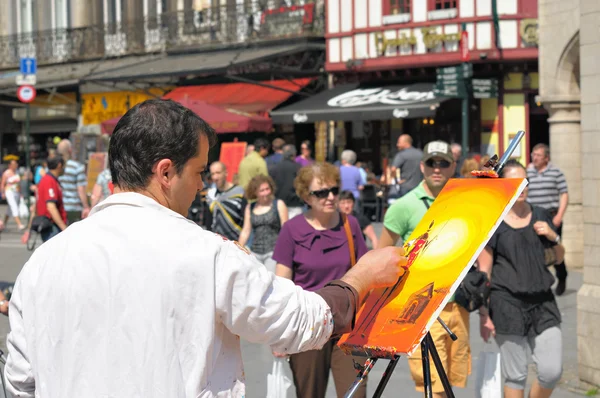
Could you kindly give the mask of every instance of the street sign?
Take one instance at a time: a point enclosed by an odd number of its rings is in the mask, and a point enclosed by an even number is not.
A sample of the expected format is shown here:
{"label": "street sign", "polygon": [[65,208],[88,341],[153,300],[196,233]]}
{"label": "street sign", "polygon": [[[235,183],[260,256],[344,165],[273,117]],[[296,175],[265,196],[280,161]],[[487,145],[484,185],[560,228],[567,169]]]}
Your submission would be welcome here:
{"label": "street sign", "polygon": [[481,99],[482,98],[493,98],[498,97],[498,79],[472,79],[472,83],[473,97]]}
{"label": "street sign", "polygon": [[454,74],[462,76],[464,78],[468,78],[472,77],[473,73],[473,66],[469,63],[459,65],[440,68],[436,68],[436,73],[438,77],[441,75],[452,75]]}
{"label": "street sign", "polygon": [[29,103],[33,101],[35,99],[36,95],[36,91],[34,87],[27,85],[23,85],[18,88],[17,92],[17,96],[20,101],[24,103]]}
{"label": "street sign", "polygon": [[460,47],[461,61],[467,63],[465,62],[469,62],[470,58],[469,47],[468,32],[463,30],[461,33],[460,43]]}
{"label": "street sign", "polygon": [[35,75],[26,75],[21,74],[17,75],[15,80],[17,85],[21,86],[26,85],[35,85],[37,80]]}
{"label": "street sign", "polygon": [[21,74],[26,75],[35,75],[37,72],[37,63],[35,58],[21,58],[20,61],[20,70]]}

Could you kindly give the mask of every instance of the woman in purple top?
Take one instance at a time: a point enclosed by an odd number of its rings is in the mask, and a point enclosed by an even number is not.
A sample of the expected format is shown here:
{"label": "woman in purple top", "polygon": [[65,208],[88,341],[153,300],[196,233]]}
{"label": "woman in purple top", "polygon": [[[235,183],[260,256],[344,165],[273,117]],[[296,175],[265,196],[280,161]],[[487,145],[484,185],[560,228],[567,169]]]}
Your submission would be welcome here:
{"label": "woman in purple top", "polygon": [[[283,225],[274,250],[273,259],[277,262],[276,275],[290,279],[305,290],[316,291],[331,281],[340,278],[347,272],[351,265],[349,244],[338,208],[338,196],[341,184],[339,170],[331,164],[318,162],[303,168],[299,172],[294,183],[297,195],[305,201],[310,208],[307,212],[293,218]],[[290,362],[298,398],[324,398],[330,370],[332,370],[338,396],[342,397],[357,376],[351,356],[346,356],[336,345],[334,341],[330,341],[322,349],[291,355]],[[356,260],[367,252],[366,244],[362,235],[358,221],[352,216],[348,216],[355,248]],[[356,397],[366,397],[366,384],[363,384]]]}
{"label": "woman in purple top", "polygon": [[301,143],[301,153],[300,155],[296,157],[295,162],[299,164],[303,167],[307,166],[314,163],[314,161],[311,157],[312,151],[312,147],[310,141],[306,140]]}

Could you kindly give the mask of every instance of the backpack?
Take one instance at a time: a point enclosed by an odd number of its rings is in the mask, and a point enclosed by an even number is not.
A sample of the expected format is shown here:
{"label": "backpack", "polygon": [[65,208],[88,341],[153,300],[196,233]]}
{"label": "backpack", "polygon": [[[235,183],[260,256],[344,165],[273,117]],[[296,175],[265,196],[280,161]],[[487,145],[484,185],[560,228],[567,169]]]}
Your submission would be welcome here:
{"label": "backpack", "polygon": [[491,291],[491,284],[487,276],[487,274],[478,270],[474,267],[472,267],[467,274],[455,292],[455,302],[462,306],[470,312],[472,312],[478,309],[482,306],[487,306],[488,299]]}

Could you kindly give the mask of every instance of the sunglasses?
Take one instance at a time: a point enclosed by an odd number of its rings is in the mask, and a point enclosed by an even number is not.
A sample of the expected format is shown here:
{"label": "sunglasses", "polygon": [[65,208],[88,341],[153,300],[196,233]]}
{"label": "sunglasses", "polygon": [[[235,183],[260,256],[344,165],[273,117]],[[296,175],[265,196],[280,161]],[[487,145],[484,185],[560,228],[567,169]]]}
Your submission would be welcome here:
{"label": "sunglasses", "polygon": [[446,169],[450,167],[452,163],[446,160],[442,160],[436,161],[433,159],[427,159],[429,160],[425,161],[425,165],[430,168],[435,168]]}
{"label": "sunglasses", "polygon": [[336,197],[339,193],[339,187],[335,186],[337,187],[328,188],[309,192],[310,195],[314,196],[319,199],[324,199],[328,197],[331,192]]}

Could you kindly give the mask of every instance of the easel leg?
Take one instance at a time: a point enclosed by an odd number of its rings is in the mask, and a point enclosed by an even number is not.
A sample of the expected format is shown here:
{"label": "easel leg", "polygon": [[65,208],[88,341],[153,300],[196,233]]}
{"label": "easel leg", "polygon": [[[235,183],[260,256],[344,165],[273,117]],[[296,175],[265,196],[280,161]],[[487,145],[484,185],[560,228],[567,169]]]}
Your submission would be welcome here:
{"label": "easel leg", "polygon": [[396,358],[390,361],[376,390],[372,398],[379,398],[381,397],[388,382],[399,360],[400,356],[397,356]]}
{"label": "easel leg", "polygon": [[430,354],[433,361],[439,377],[442,384],[447,397],[450,398],[454,398],[454,394],[446,373],[444,369],[436,348],[430,333],[427,333],[425,339],[426,343],[429,347]]}
{"label": "easel leg", "polygon": [[377,361],[377,358],[368,358],[363,368],[357,377],[352,385],[346,393],[344,398],[349,398],[353,397],[356,392],[367,376],[372,369],[374,365]]}
{"label": "easel leg", "polygon": [[[429,341],[425,339],[421,342],[422,359],[422,363],[424,383],[424,393],[426,398],[431,398],[433,397],[431,377],[431,373],[429,359]],[[426,334],[429,336],[429,333]]]}

